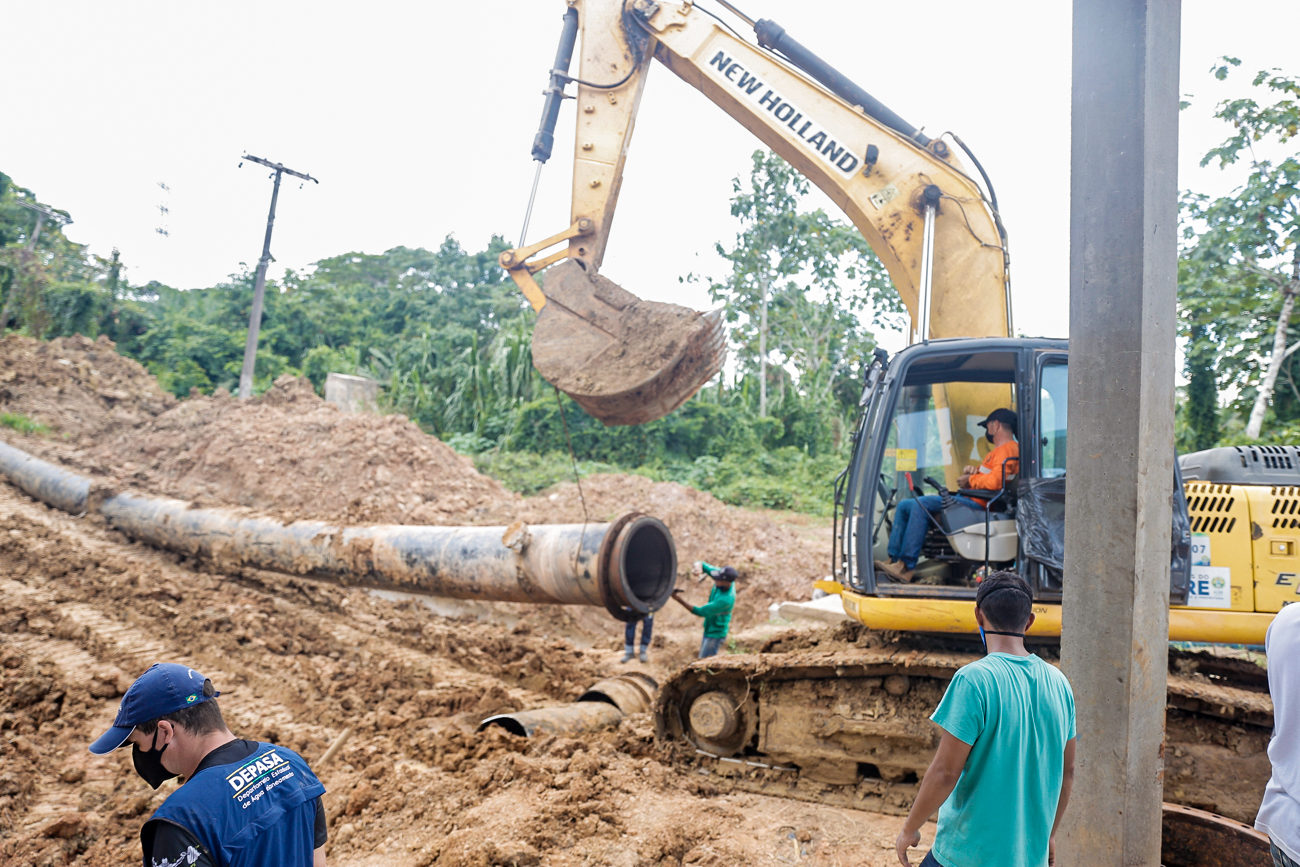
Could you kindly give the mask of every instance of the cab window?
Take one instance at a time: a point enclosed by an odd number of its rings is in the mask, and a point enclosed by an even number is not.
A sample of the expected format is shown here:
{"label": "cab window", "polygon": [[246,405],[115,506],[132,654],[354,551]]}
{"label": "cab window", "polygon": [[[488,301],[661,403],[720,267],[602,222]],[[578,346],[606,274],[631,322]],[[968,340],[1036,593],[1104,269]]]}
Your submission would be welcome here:
{"label": "cab window", "polygon": [[876,499],[873,517],[875,557],[884,557],[893,510],[901,499],[912,496],[908,483],[909,476],[918,493],[933,494],[935,489],[923,481],[928,477],[949,490],[956,490],[964,467],[981,463],[992,448],[979,424],[996,408],[1015,409],[1013,386],[1009,383],[978,381],[949,381],[942,382],[906,384],[900,390],[885,432],[886,438],[880,472],[881,495]]}
{"label": "cab window", "polygon": [[1040,460],[1040,475],[1045,478],[1053,478],[1066,475],[1066,448],[1068,393],[1067,365],[1062,361],[1043,364],[1040,379],[1039,423],[1041,453]]}

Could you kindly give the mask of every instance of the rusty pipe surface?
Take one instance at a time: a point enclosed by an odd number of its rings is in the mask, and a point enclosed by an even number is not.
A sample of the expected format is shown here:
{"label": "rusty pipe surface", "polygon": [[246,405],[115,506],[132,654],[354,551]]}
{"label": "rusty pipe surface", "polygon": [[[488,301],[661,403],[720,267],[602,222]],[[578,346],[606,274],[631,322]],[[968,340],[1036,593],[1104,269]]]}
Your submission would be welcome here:
{"label": "rusty pipe surface", "polygon": [[[507,528],[399,525],[343,526],[320,521],[299,521],[289,524],[228,509],[195,508],[185,501],[120,493],[105,498],[94,507],[114,527],[132,538],[189,555],[208,558],[221,563],[331,579],[347,584],[463,599],[602,606],[621,619],[634,619],[661,608],[671,595],[676,569],[675,547],[669,530],[659,520],[633,512],[607,524],[527,525],[519,522]],[[0,469],[29,494],[65,511],[84,510],[90,482],[7,446],[0,456]]]}
{"label": "rusty pipe surface", "polygon": [[40,460],[21,450],[0,442],[0,470],[10,479],[13,484],[34,498],[61,510],[75,515],[85,511],[90,487],[88,480],[52,464]]}
{"label": "rusty pipe surface", "polygon": [[579,697],[578,702],[602,702],[614,705],[625,715],[645,712],[651,709],[658,686],[657,682],[650,676],[639,672],[633,672],[600,680]]}
{"label": "rusty pipe surface", "polygon": [[480,732],[491,726],[499,726],[516,735],[530,737],[536,734],[549,735],[572,735],[604,729],[615,725],[626,715],[648,711],[652,705],[658,682],[647,675],[635,672],[599,681],[586,691],[576,702],[559,706],[491,716],[483,720],[476,729]]}
{"label": "rusty pipe surface", "polygon": [[487,718],[480,723],[478,731],[482,731],[490,726],[499,726],[516,735],[527,737],[538,735],[559,735],[570,736],[592,731],[598,731],[616,725],[625,715],[614,705],[601,702],[579,702],[560,706],[500,715]]}

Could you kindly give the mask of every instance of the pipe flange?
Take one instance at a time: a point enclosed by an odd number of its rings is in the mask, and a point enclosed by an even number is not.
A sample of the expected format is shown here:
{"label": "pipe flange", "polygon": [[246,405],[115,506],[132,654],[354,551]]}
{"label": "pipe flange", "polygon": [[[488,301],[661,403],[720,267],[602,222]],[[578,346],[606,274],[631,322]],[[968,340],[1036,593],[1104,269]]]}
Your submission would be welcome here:
{"label": "pipe flange", "polygon": [[617,604],[610,583],[613,571],[620,568],[614,555],[617,548],[617,541],[622,531],[631,523],[645,514],[637,512],[630,512],[618,518],[610,524],[602,540],[597,559],[597,583],[603,605],[614,618],[623,622],[631,622],[642,619],[648,612],[640,612]]}

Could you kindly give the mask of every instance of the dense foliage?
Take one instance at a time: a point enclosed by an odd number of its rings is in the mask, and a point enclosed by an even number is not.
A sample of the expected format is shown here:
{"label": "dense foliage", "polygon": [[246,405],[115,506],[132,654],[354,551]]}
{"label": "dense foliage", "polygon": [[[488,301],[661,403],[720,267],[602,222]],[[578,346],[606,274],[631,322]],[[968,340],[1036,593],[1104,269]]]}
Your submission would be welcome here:
{"label": "dense foliage", "polygon": [[[854,228],[819,211],[800,209],[809,184],[778,158],[758,151],[748,183],[736,179],[732,211],[741,224],[733,246],[718,248],[731,273],[707,283],[732,325],[733,374],[721,376],[669,417],[634,428],[605,428],[539,378],[531,364],[532,313],[495,260],[507,245],[499,236],[472,253],[449,236],[436,251],[398,247],[379,254],[351,253],[327,259],[267,287],[256,370],[257,392],[285,371],[306,375],[320,391],[329,371],[369,375],[383,382],[383,407],[406,415],[521,491],[533,492],[574,474],[570,444],[580,472],[618,469],[688,483],[742,505],[828,511],[831,485],[844,463],[863,367],[875,343],[866,325],[902,310],[881,266]],[[0,288],[15,304],[12,324],[37,337],[109,334],[123,353],[142,361],[176,396],[236,387],[252,297],[252,273],[245,271],[214,287],[180,290],[154,282],[134,287],[122,278],[121,263],[92,256],[61,233],[68,215],[47,221],[32,251],[25,249],[34,229],[35,196],[0,174]],[[765,329],[752,293],[758,279],[765,283],[769,307]]]}
{"label": "dense foliage", "polygon": [[[1300,81],[1277,70],[1257,72],[1251,83],[1259,99],[1248,97],[1221,102],[1215,116],[1231,126],[1230,137],[1202,157],[1201,166],[1217,163],[1221,168],[1243,162],[1250,168],[1244,185],[1217,200],[1189,191],[1182,195],[1182,242],[1179,271],[1180,324],[1186,343],[1187,402],[1181,409],[1179,447],[1186,450],[1220,442],[1296,442],[1300,426],[1300,343],[1288,343],[1288,330],[1300,284],[1300,155],[1293,150],[1300,131]],[[1212,73],[1222,81],[1240,61],[1227,57]],[[1218,393],[1232,397],[1219,413]]]}

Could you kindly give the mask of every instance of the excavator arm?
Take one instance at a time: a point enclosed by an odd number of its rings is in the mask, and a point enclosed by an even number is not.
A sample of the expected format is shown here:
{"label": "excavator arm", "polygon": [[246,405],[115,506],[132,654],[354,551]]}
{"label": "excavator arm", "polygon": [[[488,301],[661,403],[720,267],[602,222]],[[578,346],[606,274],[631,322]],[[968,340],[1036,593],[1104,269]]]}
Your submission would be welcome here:
{"label": "excavator arm", "polygon": [[[659,417],[685,400],[721,366],[720,353],[699,350],[719,346],[718,327],[701,319],[694,335],[663,353],[627,322],[638,299],[597,276],[612,224],[634,122],[652,57],[689,83],[830,196],[849,217],[884,264],[910,314],[915,338],[1009,336],[1012,327],[1005,242],[996,214],[943,138],[928,139],[802,46],[771,21],[752,22],[759,44],[748,42],[691,3],[648,0],[568,0],[581,36],[580,62],[577,83],[577,112],[571,226],[541,243],[503,253],[501,261],[544,319],[551,301],[567,326],[559,332],[534,334],[534,360],[543,375],[608,423],[637,423]],[[599,345],[598,357],[578,360],[576,367],[601,366],[617,353],[645,358],[651,386],[671,384],[670,394],[620,393],[616,402],[623,414],[640,400],[644,410],[630,412],[635,419],[611,421],[583,390],[602,387],[589,376],[571,391],[573,369],[552,379],[557,355],[574,368],[576,346],[586,338]],[[562,258],[569,262],[543,290],[531,275]],[[535,263],[530,257],[559,242],[567,248]]]}

